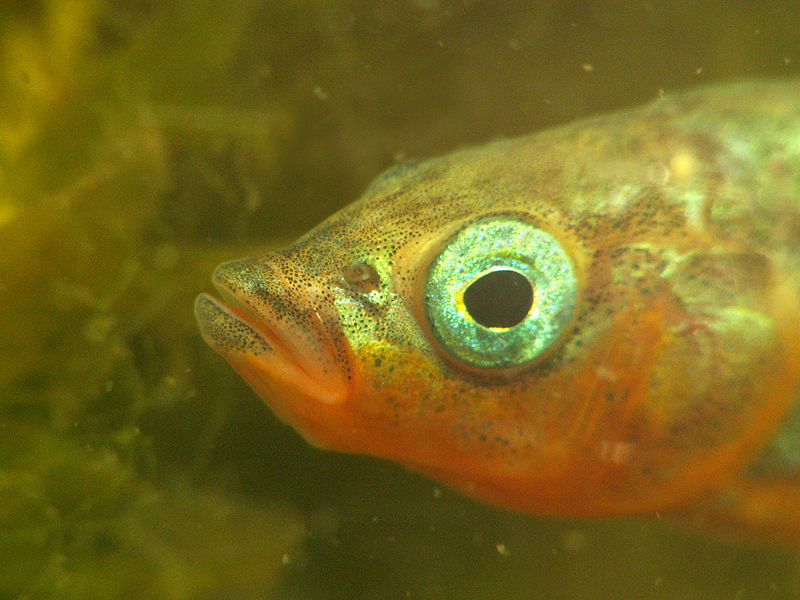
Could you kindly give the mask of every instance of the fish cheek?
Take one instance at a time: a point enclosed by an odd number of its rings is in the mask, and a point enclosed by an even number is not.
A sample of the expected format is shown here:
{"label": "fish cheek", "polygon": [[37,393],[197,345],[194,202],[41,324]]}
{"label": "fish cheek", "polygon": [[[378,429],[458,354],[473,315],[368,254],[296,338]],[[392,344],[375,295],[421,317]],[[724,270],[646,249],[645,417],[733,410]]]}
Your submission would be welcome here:
{"label": "fish cheek", "polygon": [[367,434],[362,439],[363,447],[358,451],[394,460],[403,464],[412,465],[422,462],[430,462],[429,454],[431,445],[442,432],[435,429],[431,416],[444,411],[447,407],[441,402],[442,382],[441,373],[429,355],[417,347],[385,341],[374,341],[360,347],[357,352],[358,374],[357,392],[352,401]]}
{"label": "fish cheek", "polygon": [[[471,380],[462,378],[427,348],[382,342],[376,342],[363,347],[358,351],[359,369],[358,392],[355,396],[356,408],[369,435],[360,451],[390,459],[419,470],[435,467],[444,471],[457,471],[464,460],[480,460],[493,454],[487,432],[504,420],[498,418],[496,390]],[[509,398],[508,394],[501,391],[498,395]]]}

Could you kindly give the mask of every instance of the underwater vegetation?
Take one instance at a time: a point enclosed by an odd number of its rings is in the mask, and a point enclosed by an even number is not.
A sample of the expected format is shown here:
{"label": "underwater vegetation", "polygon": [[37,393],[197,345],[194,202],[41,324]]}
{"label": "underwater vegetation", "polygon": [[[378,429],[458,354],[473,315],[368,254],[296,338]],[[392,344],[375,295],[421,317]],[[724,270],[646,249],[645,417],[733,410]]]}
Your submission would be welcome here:
{"label": "underwater vegetation", "polygon": [[[120,54],[112,42],[101,39],[105,19],[125,17],[101,3],[44,2],[33,10],[4,8],[0,14],[1,113],[0,122],[0,314],[0,532],[0,597],[194,598],[216,593],[262,592],[274,583],[282,558],[303,532],[296,513],[283,503],[258,503],[180,466],[153,442],[153,426],[196,398],[190,312],[196,266],[215,260],[207,244],[166,238],[161,212],[175,201],[174,144],[202,144],[211,136],[230,145],[247,131],[267,148],[289,125],[278,115],[252,117],[218,108],[213,116],[163,107],[162,115],[135,90],[152,67],[123,64],[136,59],[151,60],[140,52]],[[127,44],[149,46],[145,38],[156,35],[144,13],[142,27]],[[200,435],[207,444],[214,437],[213,427]]]}

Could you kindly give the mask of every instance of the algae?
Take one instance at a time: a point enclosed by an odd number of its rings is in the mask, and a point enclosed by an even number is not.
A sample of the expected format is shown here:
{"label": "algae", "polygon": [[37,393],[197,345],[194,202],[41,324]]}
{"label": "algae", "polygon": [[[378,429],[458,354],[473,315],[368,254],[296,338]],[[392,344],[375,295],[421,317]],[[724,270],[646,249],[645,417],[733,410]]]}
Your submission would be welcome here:
{"label": "algae", "polygon": [[[148,80],[148,72],[123,66],[133,55],[106,41],[101,33],[125,11],[109,3],[40,2],[34,9],[2,8],[0,42],[2,117],[0,121],[0,329],[0,553],[0,597],[195,598],[217,594],[258,595],[274,585],[283,557],[303,533],[297,512],[281,501],[253,501],[233,486],[201,480],[187,464],[158,450],[143,423],[158,421],[166,411],[197,402],[192,353],[197,344],[190,309],[193,294],[223,253],[163,235],[160,216],[169,210],[174,146],[189,140],[200,145],[211,135],[238,141],[244,128],[260,141],[252,152],[274,152],[272,142],[290,127],[285,117],[255,118],[245,111],[222,109],[208,114],[194,105],[171,120],[165,105],[131,91]],[[129,33],[146,48],[154,47],[141,37],[159,34],[147,19],[162,23],[146,12],[135,16],[143,30]],[[174,56],[171,63],[175,72],[189,73],[183,86],[202,85],[193,74],[204,71],[198,63],[186,71],[186,56]],[[234,29],[219,33],[230,41],[237,37]],[[190,54],[194,61],[219,60]]]}

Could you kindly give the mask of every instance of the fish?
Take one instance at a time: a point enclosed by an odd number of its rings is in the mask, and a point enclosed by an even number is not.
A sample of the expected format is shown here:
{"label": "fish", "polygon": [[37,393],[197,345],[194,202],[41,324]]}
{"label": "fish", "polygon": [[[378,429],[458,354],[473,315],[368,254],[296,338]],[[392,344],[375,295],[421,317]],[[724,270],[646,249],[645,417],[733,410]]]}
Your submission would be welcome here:
{"label": "fish", "polygon": [[514,139],[501,139],[432,159],[400,162],[376,178],[360,197],[282,250],[224,263],[212,275],[221,299],[201,293],[194,306],[202,338],[248,382],[278,417],[316,447],[389,459],[487,504],[541,516],[591,518],[655,514],[671,516],[700,530],[800,547],[800,78],[723,83],[660,96],[644,106],[591,117]]}

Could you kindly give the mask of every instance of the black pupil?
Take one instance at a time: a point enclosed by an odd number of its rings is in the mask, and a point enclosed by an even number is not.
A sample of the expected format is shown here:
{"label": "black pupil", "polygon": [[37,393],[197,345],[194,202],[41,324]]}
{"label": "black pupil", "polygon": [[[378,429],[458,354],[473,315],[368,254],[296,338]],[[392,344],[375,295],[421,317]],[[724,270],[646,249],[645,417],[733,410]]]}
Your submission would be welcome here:
{"label": "black pupil", "polygon": [[488,328],[511,328],[523,321],[531,308],[533,301],[533,289],[529,280],[519,272],[512,270],[494,270],[478,278],[467,287],[463,297],[466,309],[472,318],[479,324]]}

